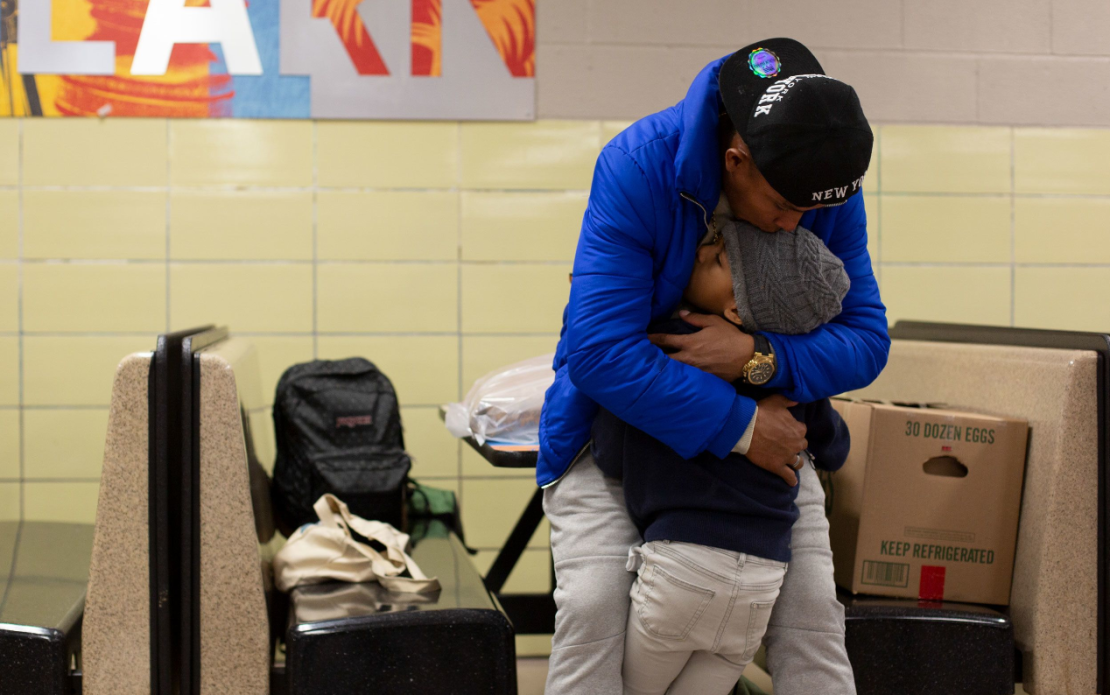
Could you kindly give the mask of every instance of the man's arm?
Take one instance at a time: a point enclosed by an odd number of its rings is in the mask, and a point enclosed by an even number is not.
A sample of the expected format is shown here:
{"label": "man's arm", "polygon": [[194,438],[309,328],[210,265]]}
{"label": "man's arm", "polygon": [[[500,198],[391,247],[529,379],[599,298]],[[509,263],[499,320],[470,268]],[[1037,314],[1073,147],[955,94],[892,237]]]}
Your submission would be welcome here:
{"label": "man's arm", "polygon": [[827,242],[828,248],[843,261],[852,284],[842,303],[842,313],[832,321],[805,335],[766,334],[776,353],[777,371],[767,388],[781,389],[789,399],[807,403],[867,386],[876,378],[886,364],[890,346],[885,309],[882,304],[867,247],[866,216],[861,192],[834,210],[833,231]]}
{"label": "man's arm", "polygon": [[[776,374],[766,386],[782,391],[788,398],[801,402],[809,402],[866,386],[876,378],[886,363],[890,344],[884,307],[880,299],[867,248],[866,221],[861,194],[831,212],[837,217],[824,222],[833,226],[827,245],[843,262],[852,284],[842,303],[842,313],[830,322],[805,335],[785,335],[765,333],[775,350],[777,367]],[[684,320],[703,329],[691,335],[652,335],[651,341],[672,351],[670,357],[732,381],[738,378],[753,352],[752,337],[736,331],[722,317],[690,313]]]}
{"label": "man's arm", "polygon": [[648,177],[630,155],[613,146],[607,146],[599,157],[577,251],[566,322],[567,364],[570,380],[579,390],[629,424],[664,442],[687,459],[707,450],[723,459],[739,440],[754,412],[755,402],[737,394],[730,384],[698,369],[670,359],[647,339],[655,282],[652,250],[656,239],[653,230],[673,225],[670,202],[652,199]]}
{"label": "man's arm", "polygon": [[[805,335],[765,334],[775,350],[777,370],[767,387],[781,390],[788,398],[801,402],[810,402],[866,386],[872,382],[886,364],[890,344],[884,307],[881,301],[867,249],[866,220],[861,193],[832,211],[837,216],[826,223],[834,225],[827,246],[844,264],[852,284],[842,303],[842,313],[830,322]],[[684,320],[703,329],[691,335],[652,335],[652,342],[673,351],[671,357],[729,380],[737,379],[753,351],[752,337],[732,330],[732,325],[718,316],[690,314]]]}

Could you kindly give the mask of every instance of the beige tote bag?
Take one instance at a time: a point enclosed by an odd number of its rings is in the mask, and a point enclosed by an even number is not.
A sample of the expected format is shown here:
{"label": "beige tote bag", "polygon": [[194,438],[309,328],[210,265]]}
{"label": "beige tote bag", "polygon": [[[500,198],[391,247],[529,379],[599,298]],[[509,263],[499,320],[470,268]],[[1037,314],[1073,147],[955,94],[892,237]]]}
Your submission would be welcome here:
{"label": "beige tote bag", "polygon": [[[439,591],[440,585],[436,578],[428,578],[408,555],[411,538],[387,523],[366,520],[350,513],[347,505],[331,494],[325,494],[316,501],[313,507],[321,521],[300,527],[274,557],[273,566],[276,584],[281,591],[288,591],[297,586],[336,580],[350,582],[378,582],[387,590],[410,593],[425,593]],[[385,546],[384,555],[368,545],[353,539],[352,529],[366,538]],[[410,577],[398,576],[407,570]]]}

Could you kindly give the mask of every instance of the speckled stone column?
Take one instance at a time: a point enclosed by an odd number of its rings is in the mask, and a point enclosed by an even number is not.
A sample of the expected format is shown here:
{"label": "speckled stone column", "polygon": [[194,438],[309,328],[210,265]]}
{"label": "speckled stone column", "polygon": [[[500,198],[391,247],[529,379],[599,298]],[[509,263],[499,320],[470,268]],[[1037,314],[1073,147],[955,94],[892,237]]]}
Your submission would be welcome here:
{"label": "speckled stone column", "polygon": [[[251,501],[246,451],[234,365],[241,365],[252,392],[257,390],[257,367],[251,347],[239,340],[223,341],[200,356],[201,383],[200,397],[200,686],[202,695],[267,695],[269,683],[269,629],[263,582],[265,568],[260,557]],[[148,381],[152,355],[145,353],[126,357],[116,371],[99,499],[84,629],[84,692],[90,695],[149,695],[151,689],[150,653],[148,477],[149,459]]]}
{"label": "speckled stone column", "polygon": [[[200,592],[201,695],[266,695],[269,690],[269,630],[261,564],[252,506],[246,452],[236,377],[238,369],[257,371],[253,349],[243,341],[229,339],[201,354],[200,423]],[[244,382],[253,382],[252,375],[244,373]]]}
{"label": "speckled stone column", "polygon": [[148,488],[148,381],[152,356],[149,352],[127,356],[118,366],[113,387],[99,496],[83,629],[83,692],[87,695],[149,695],[151,690],[150,655]]}

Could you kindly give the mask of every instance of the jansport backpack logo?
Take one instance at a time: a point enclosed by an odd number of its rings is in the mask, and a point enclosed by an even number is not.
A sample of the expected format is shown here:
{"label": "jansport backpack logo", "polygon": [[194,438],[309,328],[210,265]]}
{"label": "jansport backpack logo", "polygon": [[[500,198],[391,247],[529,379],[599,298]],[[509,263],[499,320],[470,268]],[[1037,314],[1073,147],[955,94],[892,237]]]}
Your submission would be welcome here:
{"label": "jansport backpack logo", "polygon": [[336,421],[336,428],[354,428],[358,427],[369,426],[373,424],[373,416],[368,414],[363,415],[353,415],[337,416]]}

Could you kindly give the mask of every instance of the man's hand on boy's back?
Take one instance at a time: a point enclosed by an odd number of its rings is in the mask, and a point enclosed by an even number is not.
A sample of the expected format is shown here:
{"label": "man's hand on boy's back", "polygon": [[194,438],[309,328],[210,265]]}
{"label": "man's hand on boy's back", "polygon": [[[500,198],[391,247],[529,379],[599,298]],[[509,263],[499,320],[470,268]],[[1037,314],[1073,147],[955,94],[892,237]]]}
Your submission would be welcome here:
{"label": "man's hand on boy's back", "polygon": [[731,383],[742,377],[743,367],[751,360],[754,353],[754,339],[720,316],[682,311],[679,316],[686,322],[701,329],[695,333],[682,335],[672,334],[652,334],[648,336],[651,342],[665,351],[671,358],[698,368]]}
{"label": "man's hand on boy's back", "polygon": [[797,420],[787,409],[797,404],[777,394],[758,401],[758,414],[750,446],[746,455],[751,462],[764,469],[783,478],[791,487],[798,483],[796,473],[791,467],[797,459],[797,455],[807,449],[806,426]]}
{"label": "man's hand on boy's back", "polygon": [[[680,315],[684,321],[701,329],[691,334],[650,334],[649,339],[672,358],[713,374],[731,383],[739,379],[743,369],[754,353],[754,339],[720,316],[682,311]],[[791,468],[797,459],[797,455],[809,446],[805,438],[806,428],[787,409],[795,404],[779,394],[758,401],[758,416],[746,456],[752,463],[782,478],[793,487],[797,484],[796,471]]]}

